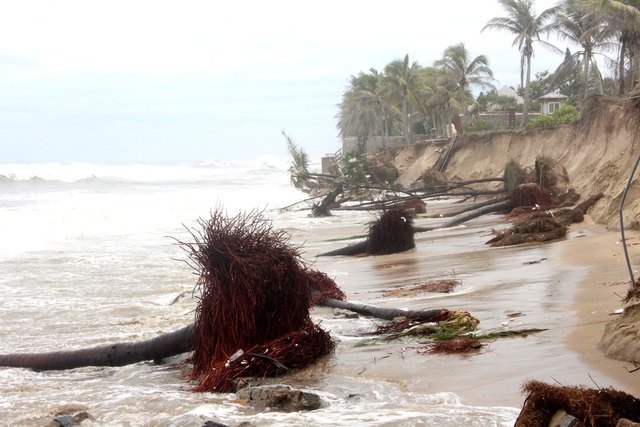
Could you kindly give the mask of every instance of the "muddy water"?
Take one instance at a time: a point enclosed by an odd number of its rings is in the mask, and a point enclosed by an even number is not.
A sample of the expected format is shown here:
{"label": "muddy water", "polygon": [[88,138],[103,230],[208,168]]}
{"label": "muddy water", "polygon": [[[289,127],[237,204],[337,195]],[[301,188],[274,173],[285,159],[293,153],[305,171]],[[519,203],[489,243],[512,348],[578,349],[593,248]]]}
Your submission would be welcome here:
{"label": "muddy water", "polygon": [[[458,396],[464,404],[519,407],[525,398],[519,393],[523,382],[532,379],[568,385],[609,386],[633,392],[635,381],[625,373],[622,365],[590,354],[599,354],[596,348],[597,338],[591,337],[576,349],[574,335],[582,329],[585,321],[584,306],[574,303],[591,271],[589,262],[569,262],[567,251],[589,252],[590,238],[597,237],[589,227],[574,226],[566,241],[507,248],[491,248],[485,245],[493,228],[503,228],[500,217],[494,216],[472,221],[462,227],[416,234],[416,251],[389,256],[343,259],[318,259],[316,267],[336,276],[336,280],[348,294],[348,298],[382,306],[411,308],[442,308],[466,310],[480,320],[480,333],[535,328],[547,330],[526,337],[504,338],[487,343],[479,353],[472,356],[443,356],[425,355],[423,346],[418,343],[399,343],[370,348],[353,348],[354,338],[345,338],[338,348],[339,356],[333,367],[333,373],[396,382],[409,391],[419,393],[450,392]],[[444,278],[454,278],[463,282],[449,294],[421,294],[403,298],[383,297],[386,291]],[[600,334],[607,316],[618,307],[613,294],[605,291],[601,296],[604,306],[592,334]],[[356,328],[337,326],[340,334],[349,335],[373,328],[375,321]],[[436,220],[418,220],[417,225],[431,226]],[[328,321],[329,326],[349,321]],[[317,310],[324,318],[331,314]]]}
{"label": "muddy water", "polygon": [[[192,393],[177,366],[179,357],[164,365],[144,363],[119,368],[85,368],[60,372],[35,372],[19,369],[0,369],[0,425],[45,425],[62,409],[86,410],[95,417],[85,425],[146,426],[193,426],[212,419],[233,426],[246,420],[260,426],[364,425],[369,426],[512,426],[523,400],[519,388],[528,378],[567,384],[598,384],[627,390],[631,379],[610,374],[620,367],[595,365],[576,350],[571,338],[584,319],[584,311],[576,304],[583,281],[590,273],[590,263],[567,263],[564,247],[571,244],[575,251],[592,238],[591,231],[575,228],[567,241],[541,245],[493,249],[484,244],[491,236],[491,229],[505,227],[500,216],[488,216],[452,229],[418,233],[416,250],[390,256],[314,258],[319,253],[354,242],[347,237],[365,233],[367,214],[338,212],[332,219],[308,219],[295,213],[274,216],[277,225],[290,232],[294,243],[303,244],[304,256],[315,268],[333,276],[351,300],[390,307],[411,308],[442,308],[466,310],[479,319],[481,332],[536,328],[548,329],[540,333],[486,343],[479,353],[469,356],[438,356],[424,354],[424,343],[407,341],[364,347],[356,346],[380,321],[367,318],[337,319],[329,308],[315,308],[312,316],[327,329],[338,343],[335,353],[309,369],[270,382],[300,387],[318,393],[326,404],[321,410],[304,413],[257,412],[236,401],[235,395]],[[178,236],[185,230],[173,229],[158,233],[80,237],[44,250],[2,260],[0,331],[3,352],[54,350],[149,338],[192,322],[195,303],[190,294],[195,279],[191,271],[176,260],[181,254],[163,235]],[[455,278],[463,282],[449,294],[422,294],[400,298],[384,297],[386,291],[444,278]],[[421,219],[417,226],[437,225],[438,219]],[[586,338],[584,349],[596,351]]]}

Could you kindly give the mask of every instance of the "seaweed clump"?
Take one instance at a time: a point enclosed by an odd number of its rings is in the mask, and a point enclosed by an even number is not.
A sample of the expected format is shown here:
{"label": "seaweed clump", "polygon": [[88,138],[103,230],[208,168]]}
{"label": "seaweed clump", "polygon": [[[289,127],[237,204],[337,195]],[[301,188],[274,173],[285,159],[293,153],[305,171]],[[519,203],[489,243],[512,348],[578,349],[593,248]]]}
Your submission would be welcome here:
{"label": "seaweed clump", "polygon": [[199,219],[200,231],[190,230],[194,242],[182,243],[189,255],[189,263],[200,276],[195,288],[199,295],[194,332],[193,370],[190,379],[198,382],[195,391],[226,392],[235,390],[234,379],[243,376],[273,376],[297,367],[303,367],[332,351],[335,345],[328,334],[312,322],[309,313],[312,302],[310,287],[321,281],[326,285],[322,295],[329,295],[328,277],[312,272],[301,262],[299,248],[290,245],[288,235],[281,231],[276,231],[260,212],[241,213],[229,219],[218,207],[208,220]]}

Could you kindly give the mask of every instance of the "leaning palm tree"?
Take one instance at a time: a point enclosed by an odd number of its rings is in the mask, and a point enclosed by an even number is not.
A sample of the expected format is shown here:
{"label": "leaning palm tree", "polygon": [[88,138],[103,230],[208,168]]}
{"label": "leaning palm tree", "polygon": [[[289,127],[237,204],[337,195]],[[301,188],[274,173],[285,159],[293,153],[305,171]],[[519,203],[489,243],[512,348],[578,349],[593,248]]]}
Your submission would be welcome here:
{"label": "leaning palm tree", "polygon": [[521,73],[521,84],[525,89],[524,103],[521,123],[521,127],[527,122],[530,100],[531,60],[534,54],[533,43],[538,42],[552,49],[558,50],[553,45],[541,39],[542,35],[549,32],[551,28],[550,20],[557,11],[557,6],[545,10],[537,16],[533,8],[534,0],[497,0],[507,13],[507,17],[498,17],[490,19],[482,30],[491,29],[507,31],[515,35],[513,46],[517,45],[521,55],[520,69]]}
{"label": "leaning palm tree", "polygon": [[[555,31],[559,37],[580,46],[581,50],[573,53],[570,59],[582,59],[582,76],[580,97],[585,98],[588,94],[590,77],[600,75],[594,55],[602,55],[606,52],[614,49],[616,44],[612,41],[614,34],[609,26],[602,25],[601,19],[593,8],[586,6],[582,0],[563,0],[560,5],[560,12],[555,16],[554,23]],[[601,94],[603,90],[601,78],[597,85],[597,92]]]}
{"label": "leaning palm tree", "polygon": [[583,0],[583,3],[597,11],[602,24],[607,26],[617,33],[619,42],[618,70],[619,86],[619,94],[625,93],[627,83],[631,86],[640,76],[640,0]]}
{"label": "leaning palm tree", "polygon": [[412,137],[411,120],[411,116],[418,105],[417,94],[421,87],[421,71],[422,67],[415,61],[410,63],[408,54],[402,59],[397,59],[386,65],[384,70],[385,74],[383,81],[383,86],[384,96],[391,100],[397,100],[402,107],[403,128],[402,135],[407,143],[411,142]]}
{"label": "leaning palm tree", "polygon": [[342,102],[338,105],[339,111],[336,117],[338,121],[337,126],[340,137],[356,137],[364,142],[370,136],[380,136],[384,141],[389,135],[390,131],[393,127],[393,120],[398,116],[397,110],[383,95],[383,75],[372,67],[368,73],[361,72],[356,76],[351,76],[348,88],[343,95]]}
{"label": "leaning palm tree", "polygon": [[422,76],[423,86],[418,94],[422,109],[426,115],[430,115],[439,135],[447,138],[452,136],[450,129],[454,112],[461,110],[456,95],[456,87],[458,82],[454,80],[451,74],[441,69],[433,67],[425,67],[422,72]]}
{"label": "leaning palm tree", "polygon": [[451,78],[457,83],[456,96],[463,114],[465,113],[469,103],[467,97],[467,93],[471,86],[478,86],[488,89],[495,89],[493,85],[493,73],[488,64],[488,58],[484,55],[480,55],[472,59],[463,42],[455,45],[450,46],[445,50],[443,58],[435,62],[434,66],[441,69],[450,74]]}

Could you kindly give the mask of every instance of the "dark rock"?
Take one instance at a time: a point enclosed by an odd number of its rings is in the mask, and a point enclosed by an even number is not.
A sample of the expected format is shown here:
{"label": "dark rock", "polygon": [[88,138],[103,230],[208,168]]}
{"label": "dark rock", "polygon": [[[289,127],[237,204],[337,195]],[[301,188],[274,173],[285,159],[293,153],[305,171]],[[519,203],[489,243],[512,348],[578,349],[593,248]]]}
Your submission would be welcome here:
{"label": "dark rock", "polygon": [[585,427],[578,419],[571,415],[566,413],[564,410],[558,410],[554,415],[549,423],[549,427]]}
{"label": "dark rock", "polygon": [[80,424],[74,416],[68,415],[64,415],[54,418],[54,419],[52,424],[50,425],[65,427],[76,426],[80,425]]}
{"label": "dark rock", "polygon": [[266,386],[245,388],[237,392],[237,398],[248,401],[249,405],[259,410],[263,410],[267,408],[290,412],[319,409],[322,405],[322,399],[316,394],[290,388],[292,387],[278,385],[280,386]]}

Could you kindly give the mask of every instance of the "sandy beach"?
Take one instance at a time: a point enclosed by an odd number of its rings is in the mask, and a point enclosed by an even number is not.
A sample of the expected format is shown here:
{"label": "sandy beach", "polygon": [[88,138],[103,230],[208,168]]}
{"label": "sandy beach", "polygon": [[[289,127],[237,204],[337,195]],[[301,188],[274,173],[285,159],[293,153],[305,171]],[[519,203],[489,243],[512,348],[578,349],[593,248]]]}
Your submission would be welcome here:
{"label": "sandy beach", "polygon": [[[640,387],[632,364],[608,359],[596,348],[605,326],[622,303],[629,281],[619,234],[594,224],[588,216],[583,223],[572,225],[566,239],[552,243],[495,248],[484,245],[492,236],[491,231],[510,226],[503,216],[493,215],[474,220],[461,227],[416,234],[416,250],[389,256],[317,258],[315,267],[332,275],[347,294],[348,299],[383,306],[409,308],[442,308],[466,310],[480,320],[479,333],[536,328],[547,330],[524,337],[502,338],[486,343],[479,352],[471,355],[426,355],[425,343],[403,341],[368,347],[354,347],[366,329],[374,329],[376,321],[348,325],[347,321],[322,320],[342,338],[329,367],[319,369],[331,375],[392,381],[408,392],[425,393],[451,392],[459,395],[464,405],[520,407],[525,399],[520,390],[523,382],[534,379],[560,385],[584,385],[591,388],[610,387],[640,396]],[[420,294],[398,298],[386,297],[388,291],[443,278],[455,278],[463,283],[448,294]],[[322,242],[307,240],[307,253],[348,245],[353,241],[328,241],[332,238],[362,234],[366,228],[354,227],[327,230]],[[637,234],[626,232],[633,261],[639,254],[632,242],[637,241]],[[324,319],[331,319],[331,309],[317,308],[314,313]],[[426,226],[438,223],[437,219],[418,219],[415,224]]]}

